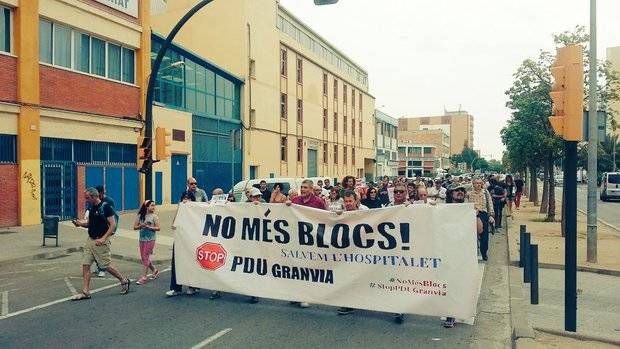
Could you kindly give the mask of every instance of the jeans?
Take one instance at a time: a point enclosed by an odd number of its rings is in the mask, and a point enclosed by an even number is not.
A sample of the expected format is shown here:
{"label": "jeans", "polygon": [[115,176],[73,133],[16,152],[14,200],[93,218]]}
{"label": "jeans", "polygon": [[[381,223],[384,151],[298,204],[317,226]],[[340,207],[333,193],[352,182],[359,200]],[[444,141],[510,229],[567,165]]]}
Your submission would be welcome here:
{"label": "jeans", "polygon": [[503,208],[505,204],[505,201],[498,200],[494,199],[493,202],[495,214],[494,220],[495,218],[495,226],[497,227],[501,227],[502,225],[502,214]]}
{"label": "jeans", "polygon": [[482,222],[483,230],[481,234],[479,235],[480,245],[479,247],[482,258],[485,260],[487,259],[488,246],[489,238],[489,216],[487,212],[481,211],[478,214],[478,216]]}
{"label": "jeans", "polygon": [[171,266],[171,273],[170,286],[170,290],[181,292],[182,290],[182,286],[177,284],[176,280],[175,261],[174,248],[174,244],[173,246],[173,250]]}

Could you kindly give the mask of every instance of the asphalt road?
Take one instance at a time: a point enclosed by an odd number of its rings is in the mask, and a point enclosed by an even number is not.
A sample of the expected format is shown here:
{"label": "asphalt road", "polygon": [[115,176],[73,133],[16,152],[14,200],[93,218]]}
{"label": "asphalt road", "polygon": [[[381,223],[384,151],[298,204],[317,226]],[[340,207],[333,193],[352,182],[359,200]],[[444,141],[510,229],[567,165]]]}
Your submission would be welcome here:
{"label": "asphalt road", "polygon": [[[597,192],[597,214],[598,218],[617,228],[620,232],[620,201],[611,201],[605,202],[599,199],[600,189]],[[587,212],[587,186],[583,185],[578,185],[577,190],[577,205],[578,209]],[[555,188],[559,199],[561,197],[561,188]]]}
{"label": "asphalt road", "polygon": [[[345,317],[336,315],[336,308],[316,305],[306,309],[291,306],[287,302],[263,299],[257,304],[248,304],[246,296],[226,294],[218,300],[209,300],[207,291],[191,296],[165,297],[164,293],[168,288],[169,273],[165,271],[160,278],[144,286],[133,285],[129,294],[121,296],[115,278],[93,279],[93,289],[103,288],[88,300],[77,302],[61,301],[72,295],[71,287],[80,291],[81,283],[79,264],[80,254],[76,253],[51,260],[29,261],[0,266],[0,301],[3,315],[10,316],[0,320],[0,348],[65,348],[70,347],[105,348],[115,347],[138,348],[191,348],[199,344],[214,348],[376,348],[399,347],[450,348],[470,346],[474,333],[474,326],[459,324],[453,329],[444,329],[437,317],[407,316],[404,324],[395,324],[391,314],[363,311]],[[138,276],[141,268],[138,263],[115,261],[118,269],[134,278]],[[11,316],[20,310],[24,313]]]}

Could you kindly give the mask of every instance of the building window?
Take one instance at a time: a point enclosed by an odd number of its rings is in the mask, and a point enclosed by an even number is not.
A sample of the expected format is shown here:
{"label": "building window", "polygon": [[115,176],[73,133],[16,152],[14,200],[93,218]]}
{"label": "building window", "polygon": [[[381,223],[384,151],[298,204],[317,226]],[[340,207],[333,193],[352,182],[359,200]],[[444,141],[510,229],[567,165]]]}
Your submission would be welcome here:
{"label": "building window", "polygon": [[281,137],[281,161],[287,161],[287,138],[288,137],[285,136]]}
{"label": "building window", "polygon": [[336,79],[334,79],[334,99],[337,100],[338,98],[338,80]]}
{"label": "building window", "polygon": [[346,165],[348,160],[347,151],[347,147],[345,146],[343,146],[343,161],[344,165]]}
{"label": "building window", "polygon": [[11,10],[7,8],[0,7],[0,51],[7,52],[11,52]]}
{"label": "building window", "polygon": [[352,108],[355,109],[355,91],[353,88],[351,92]]}
{"label": "building window", "polygon": [[296,75],[297,83],[302,84],[303,82],[303,61],[301,58],[297,58],[296,65]]}
{"label": "building window", "polygon": [[323,73],[323,95],[327,96],[328,94],[328,75],[325,73]]}
{"label": "building window", "polygon": [[363,110],[362,93],[359,93],[359,109],[361,112],[362,108]]}
{"label": "building window", "polygon": [[286,119],[287,117],[287,95],[283,93],[281,93],[280,104],[280,114],[282,119]]}
{"label": "building window", "polygon": [[51,22],[40,20],[39,37],[39,43],[40,61],[45,63],[52,64],[52,24]]}
{"label": "building window", "polygon": [[303,100],[301,99],[297,99],[297,122],[302,123],[303,121]]}
{"label": "building window", "polygon": [[352,124],[352,129],[351,129],[353,137],[354,135],[355,137],[355,120],[353,117],[352,121],[351,126]]}
{"label": "building window", "polygon": [[131,83],[135,83],[135,50],[112,43],[46,20],[39,20],[39,58],[41,62],[99,76],[106,77],[115,80]]}
{"label": "building window", "polygon": [[286,77],[287,73],[287,50],[283,48],[281,50],[280,70],[281,76],[282,76]]}
{"label": "building window", "polygon": [[333,124],[335,133],[336,132],[338,131],[338,116],[337,112],[334,112],[333,119]]}
{"label": "building window", "polygon": [[303,160],[303,139],[297,139],[297,160],[298,162],[302,162]]}
{"label": "building window", "polygon": [[355,165],[356,161],[355,154],[355,148],[352,147],[352,165]]}
{"label": "building window", "polygon": [[338,164],[338,145],[336,144],[335,143],[333,148],[334,158],[334,164]]}
{"label": "building window", "polygon": [[102,40],[93,37],[91,43],[91,52],[92,60],[91,73],[101,76],[105,76],[105,69],[106,57],[105,42]]}
{"label": "building window", "polygon": [[328,162],[328,145],[327,143],[323,143],[323,163],[327,164]]}
{"label": "building window", "polygon": [[347,132],[347,116],[345,115],[343,115],[343,133],[346,134]]}
{"label": "building window", "polygon": [[129,49],[122,47],[122,81],[134,84],[135,80],[135,54],[134,50]]}
{"label": "building window", "polygon": [[121,80],[121,46],[109,43],[108,44],[108,58],[107,56],[108,71],[107,76],[112,79],[117,80]]}
{"label": "building window", "polygon": [[327,108],[323,108],[323,129],[327,130],[328,128],[328,112]]}
{"label": "building window", "polygon": [[347,85],[345,84],[343,84],[343,102],[346,107],[346,105],[348,97]]}
{"label": "building window", "polygon": [[90,73],[90,36],[86,34],[76,32],[74,35],[74,61],[75,69],[86,73]]}
{"label": "building window", "polygon": [[63,66],[61,67],[71,68],[71,30],[66,27],[54,24],[53,27],[53,47],[54,55],[53,59],[54,65]]}
{"label": "building window", "polygon": [[362,131],[362,121],[359,121],[359,136],[361,140],[363,136]]}

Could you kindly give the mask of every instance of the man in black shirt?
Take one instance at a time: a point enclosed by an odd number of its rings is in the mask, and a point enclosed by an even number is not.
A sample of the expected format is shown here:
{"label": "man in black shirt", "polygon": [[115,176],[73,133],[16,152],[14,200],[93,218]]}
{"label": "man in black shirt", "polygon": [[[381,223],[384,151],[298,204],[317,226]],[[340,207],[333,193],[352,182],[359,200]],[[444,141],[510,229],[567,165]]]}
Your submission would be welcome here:
{"label": "man in black shirt", "polygon": [[259,189],[261,193],[262,197],[267,203],[270,202],[271,194],[271,193],[267,188],[267,184],[265,180],[261,180],[259,185]]}
{"label": "man in black shirt", "polygon": [[378,197],[382,205],[387,206],[390,202],[388,189],[389,187],[389,178],[387,175],[383,177],[381,187],[379,187],[378,192]]}
{"label": "man in black shirt", "polygon": [[85,199],[91,206],[87,221],[82,221],[75,219],[71,222],[76,226],[88,228],[88,237],[84,246],[82,258],[83,288],[81,292],[74,296],[73,300],[82,300],[90,298],[90,280],[91,276],[90,269],[92,263],[96,261],[99,266],[107,271],[118,279],[121,284],[121,294],[126,294],[129,289],[130,280],[126,278],[117,270],[111,265],[110,242],[110,237],[115,228],[114,209],[99,198],[99,192],[94,188],[88,188],[85,192]]}

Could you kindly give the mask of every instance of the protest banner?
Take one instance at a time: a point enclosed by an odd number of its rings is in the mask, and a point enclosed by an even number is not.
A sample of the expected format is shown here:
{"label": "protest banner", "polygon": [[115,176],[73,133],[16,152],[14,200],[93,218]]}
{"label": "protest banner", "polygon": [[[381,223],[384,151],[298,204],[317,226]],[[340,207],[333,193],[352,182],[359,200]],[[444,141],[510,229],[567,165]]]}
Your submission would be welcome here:
{"label": "protest banner", "polygon": [[235,203],[220,205],[190,202],[181,204],[175,224],[175,259],[178,284],[253,296],[390,312],[456,317],[465,319],[474,317],[478,295],[478,273],[475,214],[472,204],[409,205],[361,211],[345,212],[341,214],[294,205]]}

